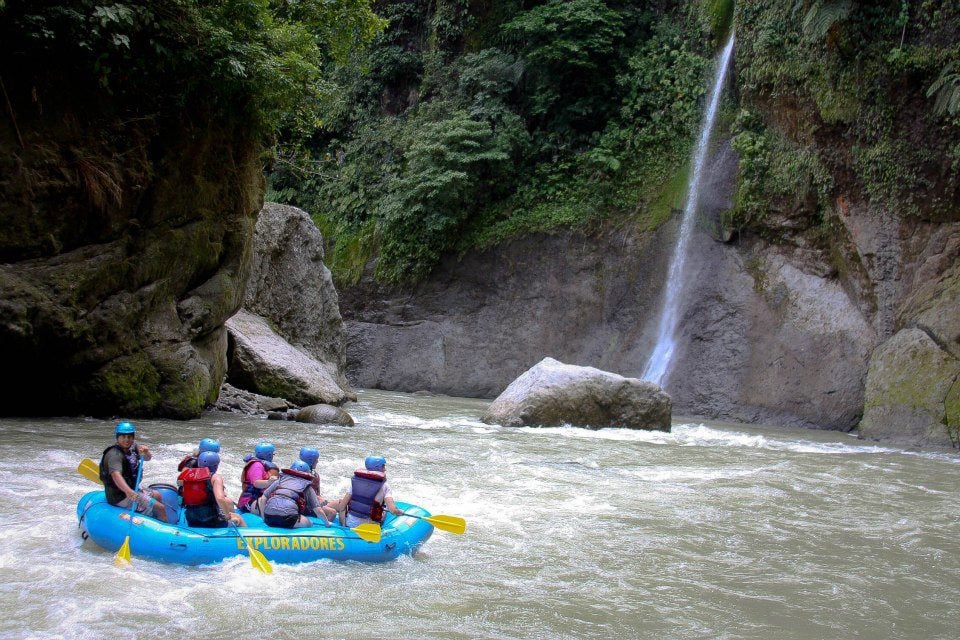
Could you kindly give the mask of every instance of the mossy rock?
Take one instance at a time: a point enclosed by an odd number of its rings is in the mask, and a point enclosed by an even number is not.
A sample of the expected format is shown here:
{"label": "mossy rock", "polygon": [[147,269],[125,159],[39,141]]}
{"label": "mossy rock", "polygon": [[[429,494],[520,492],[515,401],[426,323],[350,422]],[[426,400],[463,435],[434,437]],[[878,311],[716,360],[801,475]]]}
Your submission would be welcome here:
{"label": "mossy rock", "polygon": [[954,444],[949,425],[958,422],[958,396],[957,381],[960,374],[960,361],[942,349],[923,331],[917,328],[910,328],[899,332],[876,350],[871,358],[867,379],[864,416],[860,424],[861,437],[909,444],[947,446]]}

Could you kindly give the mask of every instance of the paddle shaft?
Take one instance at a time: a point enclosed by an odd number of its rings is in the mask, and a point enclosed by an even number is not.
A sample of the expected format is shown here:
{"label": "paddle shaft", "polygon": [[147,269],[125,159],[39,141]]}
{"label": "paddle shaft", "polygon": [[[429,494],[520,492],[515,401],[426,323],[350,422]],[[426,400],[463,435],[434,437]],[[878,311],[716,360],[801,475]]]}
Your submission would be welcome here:
{"label": "paddle shaft", "polygon": [[[133,520],[137,504],[137,495],[135,495],[132,500],[129,516],[128,532],[120,548],[115,556],[115,563],[126,562],[130,560],[129,540],[133,525]],[[133,490],[135,494],[138,492],[145,460],[141,457],[138,461],[138,471]]]}

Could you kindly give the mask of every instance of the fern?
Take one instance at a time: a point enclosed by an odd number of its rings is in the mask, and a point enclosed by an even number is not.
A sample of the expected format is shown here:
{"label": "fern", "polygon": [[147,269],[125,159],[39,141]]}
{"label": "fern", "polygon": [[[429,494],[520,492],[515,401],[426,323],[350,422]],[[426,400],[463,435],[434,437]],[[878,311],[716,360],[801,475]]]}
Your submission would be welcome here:
{"label": "fern", "polygon": [[928,98],[936,95],[934,107],[934,112],[939,115],[947,114],[954,115],[960,112],[960,71],[956,71],[956,65],[952,61],[944,67],[935,82],[931,85],[926,94]]}
{"label": "fern", "polygon": [[[803,22],[803,32],[809,38],[816,40],[822,40],[836,23],[846,19],[851,13],[853,6],[853,0],[815,0],[805,14]],[[794,12],[802,3],[798,1],[794,5]]]}

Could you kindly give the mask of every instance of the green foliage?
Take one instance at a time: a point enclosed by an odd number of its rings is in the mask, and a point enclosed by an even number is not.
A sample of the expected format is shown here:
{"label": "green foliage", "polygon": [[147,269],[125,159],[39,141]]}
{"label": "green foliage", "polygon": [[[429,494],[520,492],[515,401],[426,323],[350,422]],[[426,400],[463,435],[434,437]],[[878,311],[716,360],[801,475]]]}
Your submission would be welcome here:
{"label": "green foliage", "polygon": [[833,187],[833,179],[813,149],[799,146],[765,127],[758,117],[748,111],[741,111],[734,126],[735,135],[731,144],[740,157],[740,169],[734,207],[727,222],[737,228],[750,226],[760,228],[769,210],[798,211],[806,209],[808,215],[819,223],[829,202],[829,195]]}
{"label": "green foliage", "polygon": [[[766,121],[743,128],[736,142],[748,161],[741,165],[737,223],[762,225],[767,211],[785,208],[788,182],[777,178],[777,157],[790,146],[829,170],[843,194],[862,196],[886,210],[938,219],[955,219],[960,195],[954,152],[960,145],[960,119],[948,110],[957,81],[953,74],[960,59],[956,38],[960,15],[960,3],[953,0],[855,2],[799,1],[790,4],[767,0],[738,4],[734,15],[738,26],[737,63],[743,99],[754,113],[766,113]],[[801,181],[795,199],[810,228],[820,225],[825,200],[812,197]],[[781,141],[770,138],[773,129],[780,130]]]}
{"label": "green foliage", "polygon": [[128,108],[143,112],[162,111],[168,105],[195,104],[233,114],[244,110],[255,128],[267,133],[286,120],[311,118],[321,87],[321,68],[326,60],[346,60],[360,46],[370,41],[383,26],[369,8],[369,0],[341,0],[335,3],[308,0],[292,3],[279,0],[230,0],[215,3],[198,0],[149,0],[142,2],[111,2],[107,0],[67,0],[39,3],[11,1],[0,9],[0,51],[9,62],[29,65],[85,91],[104,90]]}
{"label": "green foliage", "polygon": [[489,124],[474,120],[465,112],[456,112],[438,122],[425,122],[407,151],[405,170],[398,175],[391,187],[392,196],[382,204],[383,242],[378,274],[389,280],[414,280],[424,275],[456,241],[456,233],[469,217],[487,184],[507,175],[504,166],[510,155],[496,146],[497,140]]}
{"label": "green foliage", "polygon": [[[846,19],[850,14],[854,4],[853,0],[814,0],[809,6],[804,15],[803,22],[803,33],[808,37],[815,40],[823,39],[834,25]],[[795,0],[793,9],[795,14],[803,5],[807,4],[806,0]]]}
{"label": "green foliage", "polygon": [[926,93],[927,97],[936,96],[934,111],[938,114],[946,114],[955,115],[960,113],[960,71],[957,70],[958,66],[953,62],[949,62],[943,69],[938,77]]}
{"label": "green foliage", "polygon": [[334,65],[329,73],[334,99],[321,104],[317,128],[286,137],[281,155],[270,176],[271,195],[311,211],[334,241],[327,256],[339,281],[351,281],[374,256],[378,278],[397,281],[417,279],[428,273],[444,255],[499,243],[515,235],[593,224],[619,214],[648,229],[665,219],[678,199],[676,186],[696,128],[711,51],[703,50],[696,13],[687,8],[664,10],[610,0],[480,3],[450,0],[435,3],[388,0],[378,7],[391,23],[364,60]]}
{"label": "green foliage", "polygon": [[700,0],[700,8],[702,16],[706,23],[706,28],[713,36],[718,41],[724,40],[732,25],[734,6],[733,0]]}
{"label": "green foliage", "polygon": [[524,95],[525,111],[538,123],[554,130],[582,130],[589,127],[588,122],[604,114],[612,93],[614,76],[605,67],[611,62],[625,35],[622,15],[611,8],[602,0],[550,0],[519,15],[502,27],[504,38],[516,45],[527,65],[527,77]]}

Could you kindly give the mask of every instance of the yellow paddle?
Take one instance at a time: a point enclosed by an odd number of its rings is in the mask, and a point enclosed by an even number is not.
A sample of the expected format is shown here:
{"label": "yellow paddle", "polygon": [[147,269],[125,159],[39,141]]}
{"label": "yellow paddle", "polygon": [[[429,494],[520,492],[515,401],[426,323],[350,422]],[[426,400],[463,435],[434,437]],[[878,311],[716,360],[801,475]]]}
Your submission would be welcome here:
{"label": "yellow paddle", "polygon": [[[120,548],[114,558],[114,564],[118,566],[128,566],[131,562],[131,557],[129,544],[131,531],[133,526],[133,519],[137,504],[136,498],[132,502],[130,510],[130,522],[128,526],[128,532]],[[145,462],[141,457],[138,466],[137,477],[133,488],[134,492],[138,492],[143,469]]]}
{"label": "yellow paddle", "polygon": [[437,528],[446,531],[456,534],[461,535],[465,533],[466,525],[465,519],[461,517],[440,514],[431,516],[421,516],[406,512],[403,515],[425,520]]}
{"label": "yellow paddle", "polygon": [[240,538],[243,542],[248,552],[253,567],[266,574],[272,574],[272,567],[264,555],[260,552],[252,547],[244,537],[236,524],[231,521],[230,523],[234,528]]}
{"label": "yellow paddle", "polygon": [[374,543],[378,543],[381,538],[381,528],[379,524],[373,523],[365,523],[352,528],[351,531],[355,532],[360,538],[366,541]]}
{"label": "yellow paddle", "polygon": [[79,464],[77,470],[80,474],[89,480],[97,484],[103,484],[99,476],[99,465],[92,460],[88,459],[83,459]]}

